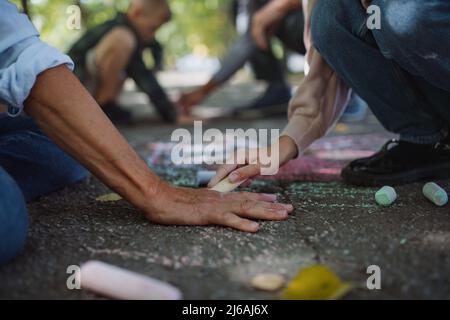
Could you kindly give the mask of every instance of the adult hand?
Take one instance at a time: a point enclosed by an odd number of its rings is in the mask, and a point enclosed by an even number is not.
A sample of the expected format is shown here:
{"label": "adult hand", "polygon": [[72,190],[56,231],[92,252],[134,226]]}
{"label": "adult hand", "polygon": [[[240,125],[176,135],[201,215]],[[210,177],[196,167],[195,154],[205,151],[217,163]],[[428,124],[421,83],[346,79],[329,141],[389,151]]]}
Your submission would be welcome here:
{"label": "adult hand", "polygon": [[172,187],[167,184],[163,183],[159,188],[157,197],[152,200],[151,207],[145,210],[146,217],[153,222],[166,225],[219,225],[229,227],[246,232],[257,232],[261,226],[253,220],[275,220],[279,221],[287,219],[289,214],[293,211],[293,206],[284,204],[274,203],[277,200],[275,195],[249,193],[235,193],[223,194],[205,189],[192,189]]}

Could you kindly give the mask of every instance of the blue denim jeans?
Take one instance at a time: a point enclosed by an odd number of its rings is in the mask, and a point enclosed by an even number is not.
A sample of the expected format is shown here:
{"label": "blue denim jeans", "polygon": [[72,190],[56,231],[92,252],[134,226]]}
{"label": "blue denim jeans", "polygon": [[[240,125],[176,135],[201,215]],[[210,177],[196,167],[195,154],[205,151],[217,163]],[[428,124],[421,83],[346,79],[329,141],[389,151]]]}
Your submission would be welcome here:
{"label": "blue denim jeans", "polygon": [[368,15],[359,0],[319,0],[314,10],[312,18],[312,34],[315,46],[329,64],[369,105],[373,112],[386,129],[399,135],[402,140],[417,143],[433,143],[441,140],[446,136],[450,127],[450,0],[373,0],[371,4],[379,6],[381,13],[381,29],[369,30],[366,23]]}
{"label": "blue denim jeans", "polygon": [[87,171],[50,141],[37,127],[31,119],[23,117],[12,118],[0,113],[0,264],[8,261],[18,254],[24,246],[27,234],[28,220],[26,202],[83,179],[89,175]]}

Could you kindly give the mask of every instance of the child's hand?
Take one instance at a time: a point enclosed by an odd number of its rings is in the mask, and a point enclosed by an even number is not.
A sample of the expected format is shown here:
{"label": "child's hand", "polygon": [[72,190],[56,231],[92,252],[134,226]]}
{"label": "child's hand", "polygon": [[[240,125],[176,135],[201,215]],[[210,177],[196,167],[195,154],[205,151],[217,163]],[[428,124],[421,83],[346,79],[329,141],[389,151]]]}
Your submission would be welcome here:
{"label": "child's hand", "polygon": [[189,115],[194,107],[200,103],[205,99],[205,95],[202,90],[198,89],[189,93],[185,93],[181,95],[177,103],[180,108],[182,109],[182,113],[186,115]]}
{"label": "child's hand", "polygon": [[[222,180],[228,176],[231,183],[235,183],[251,179],[262,174],[262,168],[266,168],[268,164],[261,164],[259,155],[270,155],[270,159],[277,159],[280,167],[292,159],[298,154],[297,147],[293,140],[290,137],[282,136],[277,144],[277,148],[274,148],[275,144],[269,148],[263,148],[250,150],[249,151],[241,154],[245,154],[245,160],[241,159],[235,159],[235,153],[229,159],[238,160],[231,164],[231,161],[227,161],[228,164],[222,165],[218,170],[216,176],[212,179],[208,185],[208,187],[212,188]],[[241,186],[249,185],[246,183]]]}
{"label": "child's hand", "polygon": [[[228,176],[230,183],[236,183],[248,180],[260,175],[261,173],[261,165],[259,161],[253,157],[249,156],[249,154],[256,154],[256,155],[260,152],[267,152],[266,149],[252,149],[245,152],[247,150],[241,150],[236,153],[240,152],[245,153],[245,160],[241,161],[235,161],[236,152],[233,154],[227,162],[231,164],[225,164],[220,167],[217,171],[216,175],[212,179],[208,185],[209,189],[217,185],[217,184]],[[245,187],[249,185],[249,182],[246,182],[241,185],[241,187]]]}
{"label": "child's hand", "polygon": [[256,44],[260,49],[265,50],[269,49],[269,40],[273,35],[279,23],[290,9],[283,3],[287,1],[271,1],[255,13],[252,19],[251,34]]}
{"label": "child's hand", "polygon": [[[266,51],[269,47],[269,39],[272,37],[276,30],[280,21],[291,11],[301,7],[301,1],[297,0],[273,0],[270,1],[255,13],[252,19],[251,33],[254,40],[258,47]],[[362,0],[366,2],[370,0]]]}

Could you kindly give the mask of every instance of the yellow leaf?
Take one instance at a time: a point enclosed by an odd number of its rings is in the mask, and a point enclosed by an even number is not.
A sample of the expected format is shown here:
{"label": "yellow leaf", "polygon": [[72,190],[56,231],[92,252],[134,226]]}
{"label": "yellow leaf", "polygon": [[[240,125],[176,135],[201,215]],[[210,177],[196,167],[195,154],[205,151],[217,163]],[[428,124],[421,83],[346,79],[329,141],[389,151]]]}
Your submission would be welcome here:
{"label": "yellow leaf", "polygon": [[115,193],[111,193],[109,194],[103,195],[96,198],[96,201],[103,202],[114,202],[122,200],[122,197],[119,195]]}
{"label": "yellow leaf", "polygon": [[345,283],[325,265],[315,265],[301,270],[285,289],[282,294],[282,298],[288,300],[335,300],[341,298],[351,289],[351,285],[349,283]]}

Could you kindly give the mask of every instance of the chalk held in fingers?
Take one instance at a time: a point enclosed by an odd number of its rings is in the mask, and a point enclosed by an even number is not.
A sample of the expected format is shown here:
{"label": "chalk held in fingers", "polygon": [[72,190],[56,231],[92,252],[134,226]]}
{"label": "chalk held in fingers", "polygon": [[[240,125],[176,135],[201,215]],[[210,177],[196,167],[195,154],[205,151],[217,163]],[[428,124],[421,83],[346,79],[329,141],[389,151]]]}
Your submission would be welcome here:
{"label": "chalk held in fingers", "polygon": [[164,282],[101,262],[97,261],[90,261],[82,265],[81,270],[81,285],[83,289],[89,290],[103,296],[115,299],[128,300],[180,300],[182,296],[180,290]]}
{"label": "chalk held in fingers", "polygon": [[440,186],[433,182],[428,182],[430,183],[425,184],[422,191],[425,197],[438,206],[443,206],[447,204],[448,202],[448,196],[445,190],[440,187]]}
{"label": "chalk held in fingers", "polygon": [[379,190],[375,195],[376,202],[380,205],[384,206],[388,206],[394,203],[397,198],[397,195],[395,189],[389,186],[385,186]]}
{"label": "chalk held in fingers", "polygon": [[233,183],[230,181],[228,177],[227,177],[212,188],[210,189],[213,191],[219,192],[222,193],[226,193],[231,192],[248,180],[246,180],[239,182]]}

